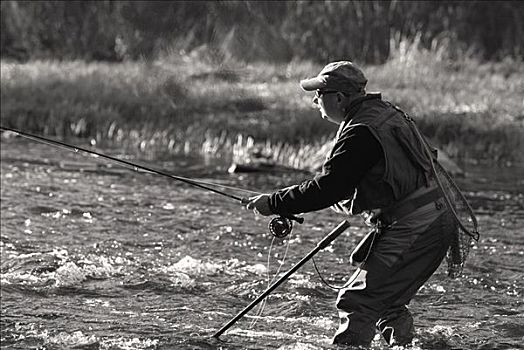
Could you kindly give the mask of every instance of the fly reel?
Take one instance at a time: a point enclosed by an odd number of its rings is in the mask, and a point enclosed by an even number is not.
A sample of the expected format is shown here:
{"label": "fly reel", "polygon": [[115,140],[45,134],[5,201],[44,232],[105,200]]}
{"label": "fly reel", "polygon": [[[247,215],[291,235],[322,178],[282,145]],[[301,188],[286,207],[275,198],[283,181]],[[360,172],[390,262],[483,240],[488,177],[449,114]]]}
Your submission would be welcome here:
{"label": "fly reel", "polygon": [[272,235],[278,238],[283,238],[287,236],[291,233],[293,226],[293,224],[291,220],[282,216],[281,216],[273,218],[270,222],[269,221],[268,228]]}

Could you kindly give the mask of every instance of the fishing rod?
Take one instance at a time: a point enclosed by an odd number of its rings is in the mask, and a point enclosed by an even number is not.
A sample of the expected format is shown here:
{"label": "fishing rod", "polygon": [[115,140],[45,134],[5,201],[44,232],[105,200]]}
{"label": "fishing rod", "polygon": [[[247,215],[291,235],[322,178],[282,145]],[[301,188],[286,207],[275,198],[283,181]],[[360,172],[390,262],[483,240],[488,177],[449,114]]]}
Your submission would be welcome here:
{"label": "fishing rod", "polygon": [[[98,152],[59,141],[36,135],[12,128],[0,126],[0,130],[14,133],[22,137],[35,141],[49,145],[62,148],[76,153],[81,152],[97,157],[103,158],[132,169],[136,171],[141,170],[173,179],[229,198],[238,201],[242,204],[248,204],[249,198],[237,196],[217,189],[211,186],[215,186],[228,187],[217,184],[209,183],[170,174],[164,171],[155,169],[114,157]],[[292,230],[292,220],[302,224],[305,219],[292,215],[278,216],[272,219],[268,226],[271,233],[278,238],[286,237]]]}

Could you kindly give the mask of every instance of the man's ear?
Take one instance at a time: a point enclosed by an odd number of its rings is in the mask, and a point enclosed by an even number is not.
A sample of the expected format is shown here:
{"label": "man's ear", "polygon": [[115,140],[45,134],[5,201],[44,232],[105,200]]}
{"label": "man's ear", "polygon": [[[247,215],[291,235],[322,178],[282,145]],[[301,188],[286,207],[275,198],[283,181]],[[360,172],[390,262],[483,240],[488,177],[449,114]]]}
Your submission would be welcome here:
{"label": "man's ear", "polygon": [[341,92],[337,92],[336,97],[337,95],[337,103],[341,108],[345,108],[346,104],[346,102],[347,96]]}

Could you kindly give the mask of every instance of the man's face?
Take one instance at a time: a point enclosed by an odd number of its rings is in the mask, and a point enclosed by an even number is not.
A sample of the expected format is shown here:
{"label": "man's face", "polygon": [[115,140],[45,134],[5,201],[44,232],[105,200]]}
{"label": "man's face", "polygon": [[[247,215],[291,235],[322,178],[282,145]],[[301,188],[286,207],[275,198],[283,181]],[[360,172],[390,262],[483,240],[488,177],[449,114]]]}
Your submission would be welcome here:
{"label": "man's face", "polygon": [[344,119],[344,114],[340,107],[341,93],[336,91],[325,91],[317,90],[315,96],[313,100],[313,104],[319,109],[322,118],[328,121],[332,122],[336,124],[340,124]]}

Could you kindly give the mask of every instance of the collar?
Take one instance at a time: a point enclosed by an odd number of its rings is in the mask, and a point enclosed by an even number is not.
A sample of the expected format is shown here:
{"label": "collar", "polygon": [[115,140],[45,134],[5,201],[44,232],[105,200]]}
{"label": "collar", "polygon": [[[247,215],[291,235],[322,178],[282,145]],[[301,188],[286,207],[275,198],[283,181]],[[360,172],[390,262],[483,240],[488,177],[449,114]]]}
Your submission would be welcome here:
{"label": "collar", "polygon": [[360,108],[361,104],[365,101],[373,99],[380,99],[382,98],[381,93],[369,93],[358,97],[349,104],[349,106],[347,114],[346,114],[344,122],[347,122],[353,118],[356,113]]}

